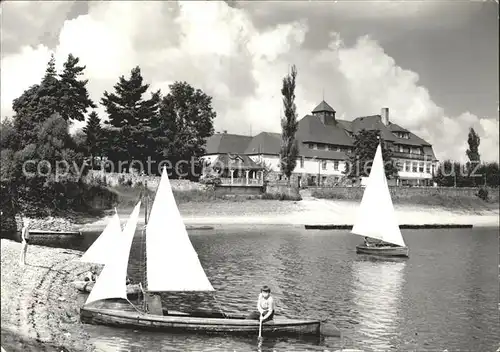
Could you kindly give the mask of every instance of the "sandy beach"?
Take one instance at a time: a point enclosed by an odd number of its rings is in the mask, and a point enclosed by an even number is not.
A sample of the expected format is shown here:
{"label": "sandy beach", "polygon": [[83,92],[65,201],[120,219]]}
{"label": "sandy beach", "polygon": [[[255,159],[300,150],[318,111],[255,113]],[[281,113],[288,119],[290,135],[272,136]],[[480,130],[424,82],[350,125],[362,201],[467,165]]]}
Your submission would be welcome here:
{"label": "sandy beach", "polygon": [[84,299],[68,284],[81,273],[88,270],[89,266],[75,261],[81,254],[75,251],[55,248],[47,248],[33,245],[29,246],[27,256],[27,265],[22,268],[19,264],[19,256],[21,244],[9,240],[1,239],[1,322],[2,346],[7,352],[18,351],[94,351],[93,347],[87,346],[88,336],[83,330],[79,320],[79,308]]}
{"label": "sandy beach", "polygon": [[[353,225],[356,219],[359,202],[319,199],[308,197],[300,201],[252,200],[241,202],[188,203],[180,204],[179,209],[186,225],[253,225],[258,224],[267,225]],[[405,205],[395,205],[396,214],[400,224],[418,225],[427,224],[471,224],[475,226],[499,226],[499,209],[459,209],[453,210],[427,206]],[[95,231],[102,230],[110,218],[105,217],[79,227],[81,231]],[[121,220],[126,221],[132,209],[118,209]],[[143,214],[140,218],[140,223],[144,222]]]}

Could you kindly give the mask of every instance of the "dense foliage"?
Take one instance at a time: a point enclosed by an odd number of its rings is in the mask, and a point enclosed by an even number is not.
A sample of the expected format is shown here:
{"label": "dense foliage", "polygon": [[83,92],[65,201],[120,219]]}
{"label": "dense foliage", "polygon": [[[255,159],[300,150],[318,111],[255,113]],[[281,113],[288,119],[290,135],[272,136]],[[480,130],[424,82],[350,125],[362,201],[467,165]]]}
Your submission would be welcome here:
{"label": "dense foliage", "polygon": [[465,164],[448,160],[446,160],[440,164],[434,175],[434,182],[436,182],[438,186],[447,187],[472,187],[477,186],[498,187],[500,182],[499,165],[497,162],[479,164],[471,168],[469,163]]}
{"label": "dense foliage", "polygon": [[297,71],[295,66],[292,66],[291,73],[283,78],[283,84],[281,92],[283,96],[284,116],[281,120],[282,133],[281,134],[280,167],[281,171],[289,181],[292,173],[296,167],[298,154],[298,142],[295,137],[298,127],[295,99],[295,92]]}
{"label": "dense foliage", "polygon": [[349,178],[368,177],[370,172],[374,157],[379,143],[381,144],[383,158],[386,176],[389,179],[397,177],[398,173],[397,167],[393,163],[391,150],[387,142],[384,141],[378,130],[365,130],[363,129],[354,135],[354,145],[353,152],[349,154],[348,163],[343,173]]}
{"label": "dense foliage", "polygon": [[[197,158],[204,153],[205,140],[213,134],[213,121],[216,115],[212,107],[212,97],[184,82],[176,82],[170,85],[170,92],[163,98],[159,90],[146,97],[149,86],[144,80],[139,67],[132,68],[129,78],[119,77],[113,92],[104,92],[101,102],[107,114],[104,124],[94,109],[98,107],[91,99],[86,86],[88,81],[82,78],[85,68],[77,57],[69,54],[61,72],[57,72],[55,59],[51,55],[45,74],[39,83],[30,87],[13,101],[14,116],[3,120],[1,124],[1,161],[2,211],[7,208],[27,214],[44,215],[58,210],[81,209],[88,207],[86,195],[93,192],[82,180],[89,166],[97,169],[104,166],[102,161],[107,160],[106,166],[112,165],[115,171],[124,171],[117,168],[120,163],[126,171],[133,160],[141,162],[146,173],[157,173],[159,161],[167,160],[173,165],[180,160],[186,160],[184,170],[190,178],[198,169]],[[85,121],[85,126],[73,135],[69,133],[72,121]],[[152,168],[146,169],[148,159],[153,161]],[[103,191],[106,185],[94,185]],[[179,175],[174,172],[171,177],[175,178]],[[196,165],[191,168],[191,159]]]}

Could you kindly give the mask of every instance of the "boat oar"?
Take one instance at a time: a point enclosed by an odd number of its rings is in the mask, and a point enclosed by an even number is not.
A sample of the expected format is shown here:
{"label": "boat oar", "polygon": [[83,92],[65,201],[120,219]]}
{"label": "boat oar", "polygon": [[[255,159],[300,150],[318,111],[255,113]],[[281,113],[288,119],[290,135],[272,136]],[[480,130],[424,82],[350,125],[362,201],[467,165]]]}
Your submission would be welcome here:
{"label": "boat oar", "polygon": [[262,320],[260,316],[259,321],[259,334],[258,338],[261,339],[262,337]]}

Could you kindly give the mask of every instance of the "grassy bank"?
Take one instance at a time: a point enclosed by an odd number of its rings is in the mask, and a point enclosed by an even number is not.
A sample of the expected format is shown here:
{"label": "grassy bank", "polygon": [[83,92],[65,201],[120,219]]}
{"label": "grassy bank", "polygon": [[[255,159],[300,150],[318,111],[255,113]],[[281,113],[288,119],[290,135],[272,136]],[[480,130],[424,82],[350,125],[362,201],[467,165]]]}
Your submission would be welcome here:
{"label": "grassy bank", "polygon": [[[483,210],[489,210],[498,209],[499,204],[498,201],[488,200],[486,201],[475,195],[449,194],[404,194],[400,195],[396,194],[392,196],[393,203],[396,205],[409,205],[444,209],[449,210],[470,210],[474,211]],[[355,201],[360,202],[362,198],[362,192],[358,192],[355,196],[351,195],[347,195],[338,192],[334,189],[324,189],[320,190],[313,190],[311,193],[312,196],[319,199],[350,201]]]}
{"label": "grassy bank", "polygon": [[[291,197],[281,193],[277,194],[247,195],[217,195],[214,191],[194,189],[184,190],[175,190],[174,188],[173,193],[178,205],[189,203],[206,203],[229,202],[241,202],[263,200],[300,201],[301,197]],[[154,199],[155,192],[151,190],[145,190],[140,187],[133,187],[121,185],[109,187],[111,191],[117,194],[117,208],[132,208],[137,203],[141,196],[147,192],[146,194],[150,196],[150,199]]]}

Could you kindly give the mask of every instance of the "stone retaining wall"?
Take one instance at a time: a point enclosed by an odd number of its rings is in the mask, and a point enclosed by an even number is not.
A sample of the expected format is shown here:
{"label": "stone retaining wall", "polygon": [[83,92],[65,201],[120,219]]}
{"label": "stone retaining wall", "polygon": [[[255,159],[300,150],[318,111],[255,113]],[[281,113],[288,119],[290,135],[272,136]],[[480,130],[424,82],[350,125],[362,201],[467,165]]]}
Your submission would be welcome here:
{"label": "stone retaining wall", "polygon": [[[160,180],[160,176],[143,175],[145,176],[129,173],[104,173],[101,171],[95,170],[91,170],[86,177],[86,182],[105,182],[109,186],[116,186],[120,184],[120,182],[128,182],[133,186],[139,183],[147,182],[148,188],[154,191],[158,186]],[[170,182],[173,190],[180,191],[199,190],[203,190],[206,188],[197,182],[195,182],[188,180],[171,179]]]}
{"label": "stone retaining wall", "polygon": [[[477,194],[480,188],[462,187],[407,187],[389,186],[392,199],[406,199],[417,196],[426,196],[431,197],[436,195],[453,196],[477,197]],[[316,191],[328,193],[331,198],[343,199],[360,200],[362,197],[364,191],[364,187],[307,187],[312,192]],[[488,196],[490,201],[495,202],[499,202],[499,188],[486,188],[488,191]]]}

